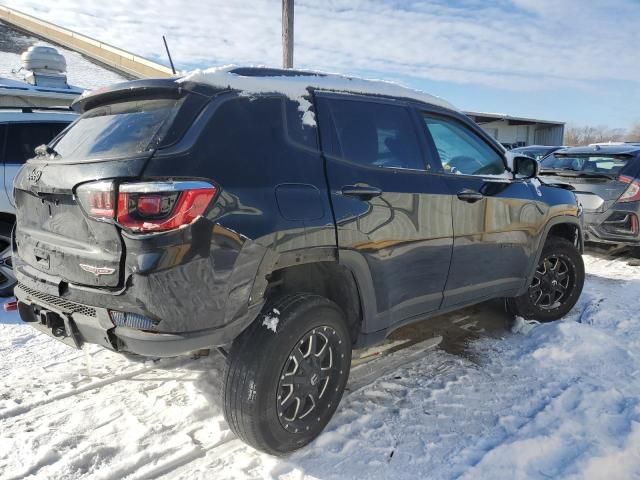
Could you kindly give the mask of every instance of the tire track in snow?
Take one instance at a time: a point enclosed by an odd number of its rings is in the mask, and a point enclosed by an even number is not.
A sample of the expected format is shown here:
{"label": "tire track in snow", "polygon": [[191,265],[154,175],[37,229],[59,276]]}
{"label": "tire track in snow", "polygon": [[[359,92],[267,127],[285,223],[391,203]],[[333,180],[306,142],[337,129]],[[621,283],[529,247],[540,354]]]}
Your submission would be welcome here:
{"label": "tire track in snow", "polygon": [[[228,430],[223,440],[206,445],[193,438],[194,444],[192,449],[177,451],[171,449],[142,455],[131,464],[113,469],[104,477],[96,475],[107,480],[126,478],[138,480],[155,478],[165,475],[206,455],[211,454],[221,458],[242,450],[252,450]],[[369,385],[379,378],[389,374],[403,366],[420,359],[438,345],[439,339],[432,339],[411,345],[400,350],[386,352],[355,367],[352,372],[345,398]],[[155,370],[174,367],[188,360],[183,357],[165,360],[120,374],[110,376],[101,380],[26,404],[9,409],[0,414],[0,419],[10,419],[45,408],[53,403],[77,397],[77,402],[88,392],[92,392],[121,381],[126,381]],[[42,467],[56,463],[58,459],[47,455],[24,471],[36,476]],[[151,466],[153,461],[166,459]],[[75,359],[82,359],[81,355]]]}
{"label": "tire track in snow", "polygon": [[184,360],[169,362],[162,362],[162,365],[156,364],[144,367],[128,372],[111,376],[105,379],[90,383],[84,386],[66,391],[28,404],[24,404],[17,407],[12,408],[0,413],[0,419],[6,419],[18,416],[28,412],[36,408],[50,404],[54,402],[62,400],[121,381],[130,379],[141,374],[154,370],[160,367],[171,367],[182,362]]}
{"label": "tire track in snow", "polygon": [[[387,353],[360,364],[353,369],[342,401],[355,393],[363,390],[377,380],[392,373],[402,367],[421,359],[438,345],[441,337],[420,342],[399,350]],[[241,450],[254,450],[231,433],[226,439],[206,446],[192,438],[196,446],[191,450],[154,466],[151,470],[136,475],[134,474],[145,467],[118,470],[114,476],[105,477],[104,480],[118,480],[125,477],[135,480],[149,480],[171,473],[177,468],[187,465],[191,462],[206,455],[211,454],[221,458]]]}

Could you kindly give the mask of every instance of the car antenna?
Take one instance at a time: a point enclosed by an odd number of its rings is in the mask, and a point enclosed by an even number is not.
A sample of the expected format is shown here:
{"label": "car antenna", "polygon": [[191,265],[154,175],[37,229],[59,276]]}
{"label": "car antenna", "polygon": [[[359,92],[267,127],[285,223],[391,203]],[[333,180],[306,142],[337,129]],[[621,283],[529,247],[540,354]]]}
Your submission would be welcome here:
{"label": "car antenna", "polygon": [[172,71],[175,76],[176,72],[172,59],[170,52],[165,36],[164,35],[162,36],[165,48],[168,56]]}

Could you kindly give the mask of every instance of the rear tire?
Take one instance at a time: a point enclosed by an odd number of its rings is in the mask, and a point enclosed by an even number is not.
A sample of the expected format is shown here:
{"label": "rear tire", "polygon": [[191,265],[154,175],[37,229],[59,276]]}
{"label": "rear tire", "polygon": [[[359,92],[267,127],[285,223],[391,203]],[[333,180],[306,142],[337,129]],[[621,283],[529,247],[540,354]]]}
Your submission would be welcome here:
{"label": "rear tire", "polygon": [[11,237],[14,224],[4,222],[0,222],[0,297],[8,297],[13,296],[13,291],[17,281],[13,272],[12,255],[12,248]]}
{"label": "rear tire", "polygon": [[518,297],[508,299],[507,304],[511,312],[518,316],[543,322],[558,320],[567,314],[575,305],[582,291],[585,277],[584,265],[582,257],[575,245],[566,239],[558,237],[553,237],[547,240],[538,263],[534,277],[526,293]]}
{"label": "rear tire", "polygon": [[254,323],[234,341],[227,357],[224,392],[224,414],[231,430],[245,442],[257,449],[273,455],[283,455],[305,446],[318,436],[332,417],[341,399],[349,374],[351,359],[351,340],[343,312],[336,304],[321,296],[303,293],[283,297],[267,305]]}

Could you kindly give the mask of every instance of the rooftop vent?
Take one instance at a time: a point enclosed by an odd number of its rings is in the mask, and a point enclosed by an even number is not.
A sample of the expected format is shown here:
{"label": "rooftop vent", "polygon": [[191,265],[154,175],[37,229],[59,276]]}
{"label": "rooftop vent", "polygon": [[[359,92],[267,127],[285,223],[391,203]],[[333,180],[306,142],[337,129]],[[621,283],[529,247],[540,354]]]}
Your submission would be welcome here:
{"label": "rooftop vent", "polygon": [[66,70],[67,67],[65,58],[54,47],[40,46],[32,46],[21,55],[22,67],[26,72],[25,81],[30,84],[42,88],[68,89]]}

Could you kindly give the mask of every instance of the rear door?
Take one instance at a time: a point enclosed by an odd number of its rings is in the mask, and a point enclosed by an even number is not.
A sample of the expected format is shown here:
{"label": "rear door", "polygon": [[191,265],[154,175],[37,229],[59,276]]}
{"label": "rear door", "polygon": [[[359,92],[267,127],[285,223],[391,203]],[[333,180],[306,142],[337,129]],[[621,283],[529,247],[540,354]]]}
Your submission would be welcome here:
{"label": "rear door", "polygon": [[442,177],[432,175],[424,157],[415,121],[409,109],[402,103],[371,99],[350,95],[316,94],[322,144],[326,159],[326,168],[337,227],[337,239],[341,257],[358,258],[370,274],[375,292],[376,314],[372,324],[365,326],[369,332],[380,330],[404,319],[438,309],[440,305],[449,266],[452,246],[451,199]]}
{"label": "rear door", "polygon": [[439,162],[440,174],[453,196],[453,221],[454,245],[449,276],[445,287],[443,307],[469,303],[498,295],[507,295],[523,286],[538,230],[544,218],[543,209],[536,207],[535,190],[530,183],[523,181],[513,181],[505,170],[505,163],[502,153],[488,141],[477,128],[460,119],[445,114],[420,111],[422,125],[433,155]]}

